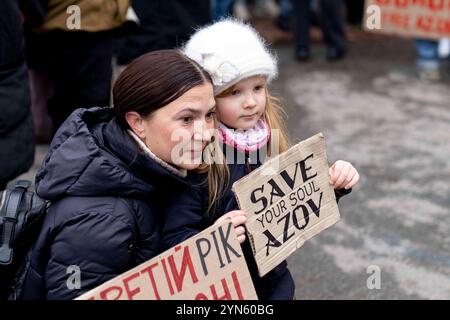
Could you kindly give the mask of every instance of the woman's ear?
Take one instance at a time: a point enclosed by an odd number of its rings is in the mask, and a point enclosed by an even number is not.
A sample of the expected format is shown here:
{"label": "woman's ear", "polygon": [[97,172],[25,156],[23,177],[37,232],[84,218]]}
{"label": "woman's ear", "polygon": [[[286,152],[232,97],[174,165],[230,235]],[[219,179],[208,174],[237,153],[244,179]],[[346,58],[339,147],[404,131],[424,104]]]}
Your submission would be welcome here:
{"label": "woman's ear", "polygon": [[125,118],[128,124],[134,133],[140,138],[144,140],[145,139],[144,120],[142,116],[138,113],[134,111],[130,111],[125,114]]}

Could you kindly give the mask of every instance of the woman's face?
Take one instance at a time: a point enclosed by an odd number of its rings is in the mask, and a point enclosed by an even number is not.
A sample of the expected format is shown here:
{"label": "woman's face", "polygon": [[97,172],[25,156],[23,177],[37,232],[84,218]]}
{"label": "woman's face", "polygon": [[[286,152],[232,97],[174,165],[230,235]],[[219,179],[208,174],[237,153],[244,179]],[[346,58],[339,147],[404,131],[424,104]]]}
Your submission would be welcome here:
{"label": "woman's face", "polygon": [[195,87],[189,90],[181,96],[172,102],[156,111],[148,117],[143,118],[135,112],[129,112],[139,116],[134,125],[130,121],[127,115],[127,119],[134,132],[140,137],[151,151],[158,157],[168,163],[180,168],[190,170],[197,168],[202,163],[202,153],[206,145],[210,142],[215,125],[215,102],[213,92],[213,87],[209,82]]}

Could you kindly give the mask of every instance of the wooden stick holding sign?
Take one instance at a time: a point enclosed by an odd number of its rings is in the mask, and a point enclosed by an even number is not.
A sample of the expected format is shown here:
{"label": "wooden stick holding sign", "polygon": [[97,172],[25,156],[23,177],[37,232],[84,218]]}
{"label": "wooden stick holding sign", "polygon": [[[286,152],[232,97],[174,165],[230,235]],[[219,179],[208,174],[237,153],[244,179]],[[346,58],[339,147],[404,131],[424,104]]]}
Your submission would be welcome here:
{"label": "wooden stick holding sign", "polygon": [[77,300],[158,300],[162,299],[179,300],[189,300],[193,299],[200,300],[256,300],[257,296],[239,243],[236,237],[233,226],[228,218],[222,222],[214,225],[195,236],[170,249],[156,257],[93,289],[77,298]]}
{"label": "wooden stick holding sign", "polygon": [[299,143],[280,155],[269,160],[262,166],[233,184],[233,189],[242,210],[249,212],[250,216],[246,225],[247,233],[253,249],[260,276],[265,275],[311,238],[338,221],[340,216],[334,191],[329,183],[330,177],[323,133],[320,133]]}

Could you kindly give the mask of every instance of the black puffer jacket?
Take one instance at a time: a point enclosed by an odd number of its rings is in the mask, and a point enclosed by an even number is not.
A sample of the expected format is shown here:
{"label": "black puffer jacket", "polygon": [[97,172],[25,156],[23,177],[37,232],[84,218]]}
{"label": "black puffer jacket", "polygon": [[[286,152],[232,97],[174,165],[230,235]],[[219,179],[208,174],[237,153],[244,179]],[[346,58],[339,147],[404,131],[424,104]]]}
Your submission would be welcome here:
{"label": "black puffer jacket", "polygon": [[[31,269],[28,273],[23,294],[23,299],[72,299],[160,253],[160,222],[166,195],[172,183],[178,185],[182,180],[142,152],[126,131],[120,128],[112,118],[111,108],[77,109],[56,133],[42,167],[36,177],[37,194],[52,202],[33,253]],[[70,289],[66,282],[72,274],[68,266],[77,266],[81,273],[81,289]]]}

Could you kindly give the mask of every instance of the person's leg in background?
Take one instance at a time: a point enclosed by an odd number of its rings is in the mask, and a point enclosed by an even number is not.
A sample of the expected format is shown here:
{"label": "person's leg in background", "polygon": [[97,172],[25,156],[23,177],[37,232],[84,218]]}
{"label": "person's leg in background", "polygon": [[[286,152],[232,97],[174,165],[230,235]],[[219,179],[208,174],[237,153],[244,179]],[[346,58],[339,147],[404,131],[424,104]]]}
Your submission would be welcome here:
{"label": "person's leg in background", "polygon": [[440,71],[441,77],[446,79],[446,80],[450,79],[450,38],[442,38],[439,40],[438,47],[438,52],[440,59],[441,62],[440,67]]}
{"label": "person's leg in background", "polygon": [[437,41],[421,39],[416,39],[415,44],[416,44],[417,56],[416,64],[417,66],[420,79],[425,80],[436,81],[440,79],[440,70],[439,72],[440,64],[440,60],[438,52],[438,43]]}
{"label": "person's leg in background", "polygon": [[211,4],[212,14],[213,21],[217,21],[223,18],[231,15],[234,0],[211,0]]}
{"label": "person's leg in background", "polygon": [[50,54],[46,51],[52,48],[52,44],[48,42],[48,36],[44,33],[36,33],[26,29],[25,35],[26,55],[32,102],[31,106],[36,143],[41,144],[46,144],[51,142],[54,132],[52,120],[48,112],[48,101],[53,94],[53,86],[48,73],[48,65],[47,61]]}
{"label": "person's leg in background", "polygon": [[279,3],[279,7],[280,11],[278,16],[276,22],[277,27],[282,30],[288,32],[292,30],[292,22],[293,8],[291,0],[280,0]]}
{"label": "person's leg in background", "polygon": [[84,32],[70,33],[72,32],[54,32],[53,39],[56,47],[52,54],[50,62],[49,76],[53,85],[54,94],[49,101],[48,105],[49,113],[53,121],[55,131],[67,118],[76,108],[87,108],[97,106],[102,107],[110,105],[110,95],[112,75],[113,36],[113,32],[109,31],[92,33]]}
{"label": "person's leg in background", "polygon": [[36,69],[29,68],[28,72],[31,94],[31,109],[33,117],[33,124],[35,132],[36,142],[38,144],[46,144],[50,143],[54,132],[52,121],[48,113],[47,105],[49,98],[52,94],[52,85],[46,74]]}
{"label": "person's leg in background", "polygon": [[247,0],[234,0],[232,6],[233,15],[237,18],[243,21],[249,21],[251,18],[251,14],[247,4]]}
{"label": "person's leg in background", "polygon": [[277,4],[275,0],[255,0],[254,2],[253,9],[253,13],[255,17],[261,18],[265,18],[274,19],[279,15],[280,11],[279,5]]}
{"label": "person's leg in background", "polygon": [[295,56],[298,61],[307,61],[310,57],[310,37],[309,33],[310,23],[310,0],[292,0],[294,20],[294,36]]}
{"label": "person's leg in background", "polygon": [[325,44],[327,45],[327,59],[332,61],[339,59],[345,56],[347,49],[347,45],[345,31],[344,9],[342,0],[320,0],[321,22]]}

